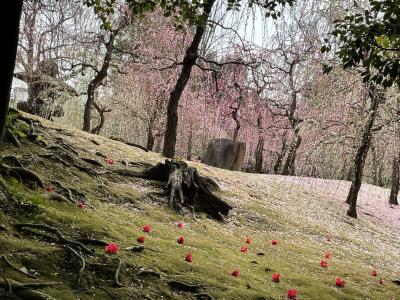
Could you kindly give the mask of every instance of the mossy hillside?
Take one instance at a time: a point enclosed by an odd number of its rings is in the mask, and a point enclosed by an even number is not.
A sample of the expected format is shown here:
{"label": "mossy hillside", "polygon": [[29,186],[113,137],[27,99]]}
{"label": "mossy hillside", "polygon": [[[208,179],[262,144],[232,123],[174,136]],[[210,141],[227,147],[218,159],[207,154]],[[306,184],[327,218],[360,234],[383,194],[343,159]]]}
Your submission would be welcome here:
{"label": "mossy hillside", "polygon": [[[140,228],[146,224],[151,224],[152,232],[146,236],[145,249],[141,254],[121,249],[117,254],[104,254],[104,247],[93,246],[99,256],[103,256],[112,262],[117,256],[122,259],[121,281],[127,285],[122,288],[114,288],[105,274],[88,274],[96,284],[103,284],[120,299],[193,299],[195,294],[174,292],[166,284],[167,279],[202,285],[202,291],[219,299],[284,299],[288,288],[296,288],[299,292],[299,299],[388,299],[399,295],[398,286],[388,280],[399,275],[395,262],[398,256],[397,241],[388,228],[375,228],[375,223],[364,219],[354,221],[343,217],[343,208],[339,205],[330,204],[316,194],[294,186],[289,191],[286,185],[273,178],[216,169],[196,163],[202,174],[212,177],[222,184],[221,196],[234,206],[231,216],[223,223],[214,221],[202,216],[194,220],[190,214],[182,216],[175,213],[162,202],[152,202],[146,196],[146,192],[160,189],[141,179],[107,176],[94,177],[73,168],[67,168],[46,159],[39,159],[29,166],[47,181],[57,179],[65,186],[82,191],[93,208],[80,209],[70,203],[61,203],[47,200],[40,196],[43,191],[33,191],[12,180],[4,181],[18,200],[30,203],[38,208],[29,214],[22,210],[9,213],[1,213],[1,222],[8,230],[0,233],[0,254],[5,255],[17,265],[38,270],[41,279],[63,282],[55,288],[48,288],[41,290],[58,299],[76,299],[72,288],[79,264],[75,261],[70,262],[66,251],[53,241],[42,236],[25,234],[15,230],[10,223],[29,221],[46,224],[59,228],[70,240],[88,234],[107,242],[116,242],[123,248],[137,244],[136,238],[144,234]],[[94,152],[99,151],[114,159],[154,163],[162,160],[157,154],[147,153],[107,139],[71,130],[63,137],[65,141],[77,148],[83,156],[101,160]],[[80,291],[80,299],[110,299],[110,294],[96,287]],[[23,146],[17,154],[37,154],[44,150],[38,145],[23,141]],[[20,273],[13,270],[2,261],[1,265],[9,278],[24,282],[31,281]],[[333,252],[328,269],[320,268],[319,263],[325,251]],[[161,279],[150,275],[138,276],[134,273],[141,268],[154,270],[162,275]],[[371,269],[377,269],[387,281],[387,285],[380,285],[377,278],[370,276]],[[336,276],[346,279],[346,287],[341,289],[334,286]],[[60,135],[59,131],[45,129],[44,134],[47,141],[51,141],[54,134]],[[273,272],[282,273],[281,283],[277,284],[270,280]],[[189,263],[184,260],[185,253],[193,253],[193,262]],[[182,234],[185,238],[184,246],[177,244],[176,240]],[[242,273],[236,278],[229,274],[237,268]],[[183,221],[187,226],[183,229],[177,228],[178,221]],[[241,253],[240,248],[244,245],[248,246],[248,253]],[[246,245],[245,239],[249,235],[253,243]],[[279,240],[277,246],[271,246],[271,239]],[[90,139],[97,139],[101,145],[94,145]],[[104,167],[110,169],[122,166],[117,164]],[[10,148],[4,151],[15,154],[15,148]],[[53,124],[42,121],[45,126],[58,127]],[[382,248],[389,250],[382,254]]]}

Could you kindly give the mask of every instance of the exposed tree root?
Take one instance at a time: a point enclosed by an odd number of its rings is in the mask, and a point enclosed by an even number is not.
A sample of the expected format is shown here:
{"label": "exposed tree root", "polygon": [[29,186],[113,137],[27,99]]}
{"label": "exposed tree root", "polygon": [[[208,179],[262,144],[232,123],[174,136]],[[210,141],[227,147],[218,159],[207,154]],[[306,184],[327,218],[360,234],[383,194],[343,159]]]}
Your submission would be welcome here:
{"label": "exposed tree root", "polygon": [[12,155],[5,155],[7,156],[3,156],[1,160],[5,163],[10,166],[17,167],[23,167],[22,163],[19,160],[16,156]]}
{"label": "exposed tree root", "polygon": [[138,276],[153,276],[159,278],[161,278],[161,274],[155,271],[151,270],[142,270],[137,273]]}
{"label": "exposed tree root", "polygon": [[96,285],[94,286],[104,291],[108,294],[114,299],[118,299],[118,297],[113,293],[104,287]]}
{"label": "exposed tree root", "polygon": [[138,246],[132,246],[124,248],[124,249],[135,253],[139,253],[144,251],[145,247],[140,245]]}
{"label": "exposed tree root", "polygon": [[74,153],[75,155],[79,157],[79,153],[74,147],[70,145],[65,142],[64,141],[60,136],[58,139],[57,137],[55,142],[63,148],[68,151],[70,151]]}
{"label": "exposed tree root", "polygon": [[80,158],[84,161],[92,165],[100,167],[103,167],[103,165],[99,162],[96,160],[88,158]]}
{"label": "exposed tree root", "polygon": [[114,282],[116,287],[123,287],[124,285],[120,283],[119,278],[119,274],[122,264],[122,260],[119,258],[117,258],[118,262],[118,265],[115,272],[114,277]]}
{"label": "exposed tree root", "polygon": [[93,254],[93,252],[81,243],[79,242],[71,241],[65,238],[64,236],[57,228],[51,227],[47,225],[41,224],[22,223],[18,223],[13,225],[14,227],[18,229],[27,228],[39,229],[44,230],[56,235],[60,243],[64,245],[70,245],[75,246],[79,248],[86,253],[91,254]]}
{"label": "exposed tree root", "polygon": [[[165,163],[160,163],[155,166],[150,168],[136,176],[145,179],[166,182],[170,197],[171,206],[178,207],[182,205],[194,208],[198,208],[213,218],[219,220],[223,220],[225,216],[227,216],[232,207],[221,199],[221,198],[213,194],[211,191],[219,189],[215,181],[210,178],[206,178],[198,175],[197,170],[193,167],[188,166],[184,161],[178,161],[166,160]],[[179,203],[173,202],[177,191],[180,199]],[[136,172],[132,171],[129,176],[135,176]]]}
{"label": "exposed tree root", "polygon": [[71,190],[65,187],[58,181],[51,181],[51,183],[59,189],[61,189],[62,193],[66,195],[65,196],[68,200],[69,202],[76,203],[76,201],[75,201]]}
{"label": "exposed tree root", "polygon": [[84,244],[88,244],[98,246],[105,246],[109,244],[107,242],[95,239],[87,238],[81,238],[79,239],[78,240],[78,241]]}
{"label": "exposed tree root", "polygon": [[175,291],[179,291],[193,293],[198,293],[201,287],[199,285],[195,285],[189,284],[179,281],[169,281],[168,284],[171,289]]}
{"label": "exposed tree root", "polygon": [[21,167],[11,167],[5,164],[1,163],[0,164],[0,173],[4,174],[5,175],[14,177],[18,179],[22,182],[24,183],[29,182],[33,182],[38,186],[42,188],[46,188],[43,182],[39,176],[34,172],[28,169]]}
{"label": "exposed tree root", "polygon": [[44,193],[46,194],[41,194],[43,198],[44,198],[48,200],[54,200],[52,201],[62,202],[71,203],[75,204],[75,202],[73,199],[72,201],[60,194],[54,193]]}
{"label": "exposed tree root", "polygon": [[75,286],[77,290],[80,290],[81,281],[82,279],[83,273],[85,269],[86,263],[85,265],[85,260],[82,255],[83,254],[79,253],[72,248],[66,245],[62,247],[64,247],[70,251],[73,254],[80,260],[80,264],[81,266],[79,270],[78,275]]}
{"label": "exposed tree root", "polygon": [[213,300],[214,298],[210,295],[206,293],[200,293],[195,295],[196,297],[196,299],[201,300]]}
{"label": "exposed tree root", "polygon": [[71,164],[65,161],[58,156],[54,154],[40,154],[37,156],[44,158],[50,159],[67,167],[71,167]]}
{"label": "exposed tree root", "polygon": [[15,147],[20,148],[21,146],[21,144],[16,136],[12,131],[11,129],[7,128],[6,127],[5,138],[5,139],[14,145]]}
{"label": "exposed tree root", "polygon": [[128,142],[121,138],[111,136],[110,139],[121,142],[129,146],[135,147],[140,149],[146,152],[149,152],[149,150],[144,147],[140,145]]}
{"label": "exposed tree root", "polygon": [[93,139],[89,140],[94,144],[96,145],[100,145],[100,143]]}
{"label": "exposed tree root", "polygon": [[8,265],[15,270],[33,279],[36,279],[36,277],[26,272],[22,271],[22,269],[17,267],[8,260],[8,259],[5,255],[1,255],[3,256],[0,256],[0,258],[3,258]]}
{"label": "exposed tree root", "polygon": [[30,300],[54,300],[56,299],[44,293],[33,290],[35,289],[46,288],[60,283],[58,282],[39,282],[27,283],[23,283],[10,279],[3,279],[0,283],[0,287],[7,288],[11,288],[12,292],[18,296],[23,299]]}
{"label": "exposed tree root", "polygon": [[135,170],[123,169],[116,169],[108,172],[110,173],[114,173],[122,176],[133,177],[141,177],[142,172],[133,171]]}

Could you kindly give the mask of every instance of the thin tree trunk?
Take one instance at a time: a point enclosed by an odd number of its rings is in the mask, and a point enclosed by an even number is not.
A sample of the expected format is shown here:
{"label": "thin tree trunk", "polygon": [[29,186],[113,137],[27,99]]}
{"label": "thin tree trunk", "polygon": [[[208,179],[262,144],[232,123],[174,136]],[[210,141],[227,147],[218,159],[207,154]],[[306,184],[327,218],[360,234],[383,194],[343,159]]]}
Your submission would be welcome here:
{"label": "thin tree trunk", "polygon": [[192,158],[193,139],[193,131],[192,124],[190,124],[190,128],[188,140],[187,151],[187,160],[191,160]]}
{"label": "thin tree trunk", "polygon": [[[389,198],[389,203],[395,205],[399,205],[398,203],[398,199],[400,175],[400,109],[399,107],[398,116],[399,120],[396,120],[395,127],[395,141],[396,151],[393,158],[392,169],[392,175],[391,190]],[[398,104],[400,104],[400,100],[398,100]]]}
{"label": "thin tree trunk", "polygon": [[83,126],[82,130],[87,132],[91,132],[91,116],[92,108],[95,96],[95,92],[98,87],[102,81],[106,78],[109,67],[111,62],[113,50],[114,48],[115,32],[111,32],[109,40],[105,45],[106,47],[106,51],[101,69],[97,72],[95,76],[90,82],[87,89],[87,99],[84,110],[83,122]]}
{"label": "thin tree trunk", "polygon": [[264,141],[264,139],[262,125],[262,117],[258,116],[257,120],[258,134],[258,141],[257,146],[255,152],[255,165],[254,172],[256,173],[260,173],[262,172],[263,162]]}
{"label": "thin tree trunk", "polygon": [[205,3],[202,15],[202,19],[204,20],[203,24],[197,26],[195,34],[190,46],[187,50],[184,58],[181,72],[173,90],[171,92],[167,108],[167,120],[166,131],[164,139],[163,155],[169,158],[173,157],[175,153],[176,139],[177,135],[178,113],[177,111],[180,98],[189,80],[192,68],[197,60],[199,45],[206,28],[206,21],[216,0],[210,0]]}
{"label": "thin tree trunk", "polygon": [[275,163],[273,168],[274,172],[274,174],[280,174],[281,169],[282,165],[282,161],[285,155],[287,150],[286,137],[285,135],[282,141],[282,144],[281,151],[278,153],[276,162]]}
{"label": "thin tree trunk", "polygon": [[347,215],[354,218],[357,218],[357,214],[356,210],[358,193],[360,189],[362,182],[363,171],[371,140],[372,136],[372,130],[373,124],[377,114],[377,112],[381,98],[381,95],[375,94],[375,88],[371,86],[368,91],[371,102],[371,106],[366,120],[362,132],[362,137],[361,135],[360,145],[357,150],[354,160],[354,170],[353,174],[354,178],[352,182],[350,190],[345,203],[351,204],[347,212]]}
{"label": "thin tree trunk", "polygon": [[299,134],[299,128],[295,129],[294,136],[291,143],[289,147],[289,151],[284,165],[280,173],[280,175],[294,175],[294,166],[297,150],[300,147],[302,140],[301,136]]}
{"label": "thin tree trunk", "polygon": [[399,174],[400,170],[399,164],[400,166],[400,151],[398,151],[398,152],[393,159],[392,170],[392,177],[391,190],[389,198],[389,203],[395,205],[399,205],[398,203],[399,183],[400,178]]}
{"label": "thin tree trunk", "polygon": [[23,0],[14,0],[9,5],[7,9],[3,8],[2,11],[3,28],[7,29],[3,30],[2,43],[2,57],[3,63],[2,72],[6,75],[1,82],[2,86],[0,96],[0,147],[3,142],[5,133],[6,121],[9,105],[12,83],[14,71],[17,49],[19,34],[19,29]]}
{"label": "thin tree trunk", "polygon": [[149,124],[148,128],[147,129],[147,138],[146,149],[150,151],[153,151],[154,143],[155,142],[154,137],[152,131],[152,124]]}

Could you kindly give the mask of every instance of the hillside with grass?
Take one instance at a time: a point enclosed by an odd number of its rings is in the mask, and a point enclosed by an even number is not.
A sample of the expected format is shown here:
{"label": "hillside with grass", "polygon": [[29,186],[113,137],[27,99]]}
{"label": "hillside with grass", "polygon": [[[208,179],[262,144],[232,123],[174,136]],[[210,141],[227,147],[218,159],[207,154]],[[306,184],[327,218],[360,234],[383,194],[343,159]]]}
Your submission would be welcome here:
{"label": "hillside with grass", "polygon": [[[296,289],[297,295],[291,299],[400,299],[400,226],[400,209],[387,207],[387,199],[364,196],[369,202],[360,201],[360,215],[358,219],[347,217],[342,190],[328,194],[324,192],[332,183],[321,179],[317,189],[303,180],[290,177],[236,172],[214,168],[197,162],[186,162],[198,170],[200,175],[212,178],[220,187],[216,194],[233,207],[227,218],[219,222],[196,210],[185,209],[179,213],[169,207],[167,197],[157,196],[165,187],[165,183],[134,177],[135,172],[139,172],[166,160],[158,154],[99,136],[72,129],[29,115],[21,120],[14,116],[14,133],[19,137],[20,147],[8,142],[2,152],[0,191],[0,299],[259,299],[287,299],[289,290]],[[343,284],[336,284],[337,278],[344,280]]]}

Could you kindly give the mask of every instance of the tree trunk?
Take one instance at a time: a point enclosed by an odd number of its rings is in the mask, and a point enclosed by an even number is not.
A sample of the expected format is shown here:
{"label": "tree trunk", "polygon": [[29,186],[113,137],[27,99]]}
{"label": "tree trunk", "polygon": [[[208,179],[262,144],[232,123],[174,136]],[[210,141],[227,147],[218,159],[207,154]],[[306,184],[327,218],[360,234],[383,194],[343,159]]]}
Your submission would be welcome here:
{"label": "tree trunk", "polygon": [[255,165],[254,172],[257,173],[262,173],[263,161],[264,141],[262,125],[262,117],[258,116],[257,120],[258,136],[258,141],[257,146],[255,152]]}
{"label": "tree trunk", "polygon": [[98,87],[102,81],[106,78],[111,61],[114,47],[114,42],[116,33],[112,32],[108,41],[105,45],[106,47],[106,51],[101,69],[97,72],[95,76],[90,82],[87,89],[87,99],[84,110],[83,122],[83,126],[82,130],[87,132],[91,132],[91,113],[94,100],[95,96],[95,92]]}
{"label": "tree trunk", "polygon": [[400,166],[400,151],[398,151],[398,152],[393,159],[392,170],[392,177],[391,190],[389,198],[389,203],[394,205],[398,205],[398,195],[399,191],[400,169],[399,164]]}
{"label": "tree trunk", "polygon": [[289,151],[284,165],[281,171],[280,175],[294,175],[294,166],[296,155],[297,150],[301,144],[302,140],[301,136],[299,134],[299,128],[295,129],[294,136],[291,143],[289,147]]}
{"label": "tree trunk", "polygon": [[187,160],[191,160],[192,158],[193,139],[193,133],[192,124],[190,124],[190,128],[188,140],[187,151]]}
{"label": "tree trunk", "polygon": [[171,92],[167,108],[167,120],[166,131],[164,139],[163,155],[169,158],[173,157],[175,153],[176,139],[177,133],[178,113],[177,111],[180,98],[185,88],[190,77],[191,71],[197,59],[199,45],[206,28],[206,22],[211,11],[212,7],[216,0],[210,0],[205,2],[202,17],[204,21],[203,24],[197,26],[195,34],[190,46],[187,50],[184,57],[181,72],[173,90]]}
{"label": "tree trunk", "polygon": [[[392,167],[391,190],[389,198],[389,203],[394,205],[398,205],[398,200],[400,173],[400,107],[398,107],[397,118],[395,125],[395,143],[396,149],[394,154]],[[400,99],[399,99],[397,104],[399,105],[400,103]]]}
{"label": "tree trunk", "polygon": [[147,129],[147,141],[146,146],[147,150],[152,151],[153,151],[154,143],[155,142],[154,137],[152,131],[152,125],[149,124],[148,128]]}
{"label": "tree trunk", "polygon": [[282,141],[282,144],[281,151],[278,153],[276,162],[275,163],[273,168],[274,172],[274,174],[280,174],[281,169],[282,165],[282,161],[286,153],[287,149],[286,139],[286,135],[285,135]]}
{"label": "tree trunk", "polygon": [[5,75],[2,81],[2,85],[0,97],[0,146],[3,142],[5,134],[6,120],[8,112],[9,103],[13,77],[16,57],[19,34],[19,27],[22,9],[23,0],[14,0],[9,5],[7,9],[3,8],[2,11],[3,28],[8,28],[3,31],[2,41],[3,45],[2,57],[3,63],[2,71]]}
{"label": "tree trunk", "polygon": [[372,130],[373,124],[377,114],[377,112],[381,98],[381,95],[375,94],[375,87],[371,86],[368,91],[369,97],[371,100],[371,106],[369,112],[363,128],[360,143],[355,156],[353,165],[354,167],[353,174],[354,178],[352,182],[350,190],[345,203],[351,204],[347,212],[347,215],[354,218],[357,218],[357,214],[356,210],[358,193],[360,189],[362,181],[363,171],[371,140],[372,136]]}

